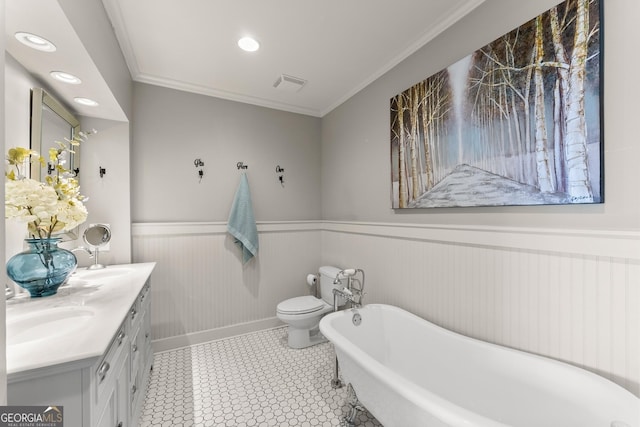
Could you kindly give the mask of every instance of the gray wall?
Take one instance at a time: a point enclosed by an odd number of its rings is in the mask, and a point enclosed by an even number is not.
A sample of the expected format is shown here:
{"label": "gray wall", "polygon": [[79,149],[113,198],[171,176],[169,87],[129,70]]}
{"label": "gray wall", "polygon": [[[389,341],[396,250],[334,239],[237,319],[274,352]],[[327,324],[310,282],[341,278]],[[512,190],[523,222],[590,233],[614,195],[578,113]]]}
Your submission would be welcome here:
{"label": "gray wall", "polygon": [[[81,127],[86,130],[95,129],[99,132],[91,136],[81,145],[81,192],[88,197],[85,204],[89,213],[86,222],[80,226],[80,236],[90,224],[101,223],[108,224],[113,232],[108,250],[100,250],[99,262],[106,265],[131,263],[131,229],[129,141],[130,127],[129,123],[80,116]],[[95,261],[82,251],[75,253],[80,266],[89,265]],[[79,239],[71,245],[76,246],[84,245],[83,240]],[[106,172],[103,177],[100,177],[99,168],[104,168]]]}
{"label": "gray wall", "polygon": [[[320,219],[320,119],[316,118],[139,83],[134,84],[134,112],[131,166],[132,216],[133,222],[175,222],[226,221],[241,173],[235,165],[239,162],[246,164],[256,221],[301,220]],[[204,176],[200,183],[194,161],[198,157],[205,163]],[[285,169],[283,186],[277,179],[276,169],[278,165]]]}
{"label": "gray wall", "polygon": [[629,18],[640,13],[640,3],[634,0],[605,1],[605,102],[605,205],[480,208],[430,209],[408,209],[395,211],[391,209],[389,103],[391,97],[435,73],[556,4],[557,0],[515,3],[508,0],[491,0],[484,3],[472,13],[356,95],[324,117],[322,123],[322,218],[326,220],[344,220],[474,225],[493,225],[590,229],[640,229],[640,194],[636,188],[640,178],[640,170],[631,162],[640,156],[636,135],[638,87],[635,83],[639,58],[629,53],[638,50],[631,42],[640,39],[639,27]]}

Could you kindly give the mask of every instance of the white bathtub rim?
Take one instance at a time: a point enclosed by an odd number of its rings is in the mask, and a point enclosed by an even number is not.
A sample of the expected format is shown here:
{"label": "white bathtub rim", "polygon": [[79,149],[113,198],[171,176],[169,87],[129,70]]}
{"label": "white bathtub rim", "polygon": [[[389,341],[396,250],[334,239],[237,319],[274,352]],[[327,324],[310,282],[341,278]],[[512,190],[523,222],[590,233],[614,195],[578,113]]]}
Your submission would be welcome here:
{"label": "white bathtub rim", "polygon": [[[431,322],[400,307],[388,304],[374,303],[362,306],[373,308],[386,309],[402,313],[419,321],[426,322],[442,333],[456,339],[469,342],[489,348],[497,348],[516,355],[529,358],[533,360],[539,360],[550,363],[558,367],[566,368],[575,373],[586,376],[602,384],[607,387],[612,387],[634,399],[640,404],[640,399],[628,390],[616,383],[598,374],[588,370],[560,360],[518,349],[513,348],[471,337],[448,329]],[[350,343],[347,339],[339,336],[344,348],[345,344],[359,351],[364,355],[365,353],[356,346]],[[348,316],[354,309],[344,310],[337,312]],[[329,313],[326,317],[337,313]]]}
{"label": "white bathtub rim", "polygon": [[[353,309],[329,314],[323,318],[320,324],[321,331],[335,347],[346,354],[352,353],[355,360],[366,360],[372,364],[367,370],[372,375],[386,385],[393,388],[398,394],[421,407],[427,408],[435,416],[445,422],[455,426],[476,425],[495,427],[506,425],[467,409],[430,391],[416,384],[377,361],[337,331],[330,324],[331,320],[340,316],[348,317],[352,315]],[[614,390],[630,402],[640,405],[640,399],[621,386],[603,377],[585,369],[554,359],[484,341],[463,335],[432,323],[402,308],[387,304],[367,304],[364,308],[391,310],[429,324],[440,332],[453,338],[490,348],[496,348],[526,358],[543,361],[564,369],[591,380],[595,381],[606,389]],[[393,387],[400,382],[403,387]]]}
{"label": "white bathtub rim", "polygon": [[[419,407],[426,408],[434,417],[450,426],[467,426],[480,425],[488,427],[510,427],[505,424],[497,422],[467,409],[439,396],[427,389],[423,388],[399,375],[372,358],[358,347],[350,342],[343,336],[338,333],[338,339],[329,329],[335,330],[330,324],[331,319],[340,316],[352,316],[353,309],[328,314],[320,321],[320,330],[338,350],[347,353],[353,352],[354,359],[369,360],[376,365],[373,369],[366,369],[372,375],[386,385],[390,387],[401,396]],[[384,304],[370,304],[366,307],[381,307],[404,311],[397,307]],[[399,381],[403,387],[395,386]],[[334,339],[329,337],[334,335]],[[366,407],[366,402],[362,402]],[[344,348],[348,348],[348,352]]]}

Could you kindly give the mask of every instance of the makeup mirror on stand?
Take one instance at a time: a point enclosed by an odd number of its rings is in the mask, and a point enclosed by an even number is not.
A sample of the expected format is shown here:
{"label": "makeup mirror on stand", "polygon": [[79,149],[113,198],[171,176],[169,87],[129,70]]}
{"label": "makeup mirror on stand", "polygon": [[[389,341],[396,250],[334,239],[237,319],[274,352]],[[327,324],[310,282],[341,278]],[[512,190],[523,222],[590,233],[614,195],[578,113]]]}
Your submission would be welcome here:
{"label": "makeup mirror on stand", "polygon": [[90,265],[87,269],[101,269],[106,267],[99,263],[99,254],[100,248],[108,244],[111,238],[111,231],[109,226],[105,224],[93,224],[84,231],[83,235],[83,239],[86,244],[94,248],[93,254],[94,260],[94,264]]}

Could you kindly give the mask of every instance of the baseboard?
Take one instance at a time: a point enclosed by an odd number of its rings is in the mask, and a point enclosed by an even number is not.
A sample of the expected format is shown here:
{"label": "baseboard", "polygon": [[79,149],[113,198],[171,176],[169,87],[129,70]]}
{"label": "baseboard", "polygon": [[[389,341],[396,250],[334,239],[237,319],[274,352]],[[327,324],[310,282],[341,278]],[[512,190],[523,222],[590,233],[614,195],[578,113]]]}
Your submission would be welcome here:
{"label": "baseboard", "polygon": [[158,353],[199,344],[254,332],[277,327],[284,326],[284,323],[276,317],[272,317],[255,321],[238,324],[202,331],[171,337],[161,339],[152,341],[152,345],[154,353]]}

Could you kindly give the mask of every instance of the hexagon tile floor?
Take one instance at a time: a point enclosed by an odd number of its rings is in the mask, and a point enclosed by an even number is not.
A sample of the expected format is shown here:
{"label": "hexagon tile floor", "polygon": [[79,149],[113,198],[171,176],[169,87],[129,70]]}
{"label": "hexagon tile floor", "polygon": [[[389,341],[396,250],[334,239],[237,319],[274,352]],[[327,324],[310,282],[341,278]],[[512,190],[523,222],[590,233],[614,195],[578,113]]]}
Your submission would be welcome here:
{"label": "hexagon tile floor", "polygon": [[[331,387],[335,356],[330,342],[303,349],[296,350],[288,348],[286,327],[281,327],[155,354],[154,364],[139,427],[279,426],[341,426],[343,417],[349,412],[346,404],[347,386],[336,390]],[[367,410],[359,413],[356,425],[365,427],[382,426]]]}

